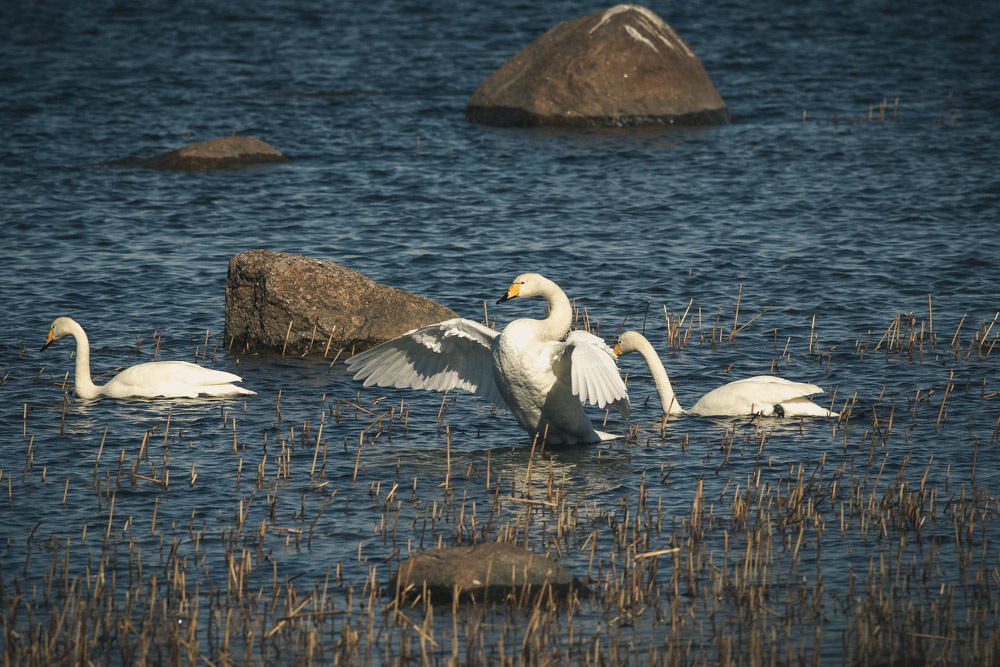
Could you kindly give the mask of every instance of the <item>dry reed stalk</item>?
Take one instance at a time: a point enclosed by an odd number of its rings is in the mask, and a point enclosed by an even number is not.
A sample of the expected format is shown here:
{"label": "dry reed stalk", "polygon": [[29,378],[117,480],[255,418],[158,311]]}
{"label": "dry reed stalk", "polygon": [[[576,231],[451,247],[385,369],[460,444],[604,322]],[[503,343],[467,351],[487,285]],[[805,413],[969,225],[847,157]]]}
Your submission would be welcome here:
{"label": "dry reed stalk", "polygon": [[325,347],[323,355],[324,360],[327,357],[329,349],[332,343],[333,336],[336,330],[336,325],[334,325],[329,334],[328,341]]}
{"label": "dry reed stalk", "polygon": [[452,489],[450,485],[451,469],[450,424],[446,426],[446,469],[445,480],[443,484],[443,487],[446,494],[450,493]]}
{"label": "dry reed stalk", "polygon": [[304,357],[308,355],[311,351],[312,344],[315,340],[315,336],[318,327],[318,323],[314,323],[314,327],[312,331],[309,343],[305,352],[300,356]]}
{"label": "dry reed stalk", "polygon": [[949,378],[946,384],[944,394],[940,406],[936,422],[935,423],[935,430],[938,430],[943,415],[945,415],[944,408],[949,395],[953,388],[952,381],[954,373],[954,369],[952,369],[949,374]]}
{"label": "dry reed stalk", "polygon": [[950,342],[950,347],[955,348],[957,353],[956,341],[958,341],[959,334],[962,326],[968,314],[963,314],[963,315]]}
{"label": "dry reed stalk", "polygon": [[293,320],[290,320],[287,328],[281,355],[284,358],[287,346],[289,340],[291,327],[292,329]]}
{"label": "dry reed stalk", "polygon": [[[684,326],[684,322],[687,318],[688,313],[691,309],[691,306],[694,302],[694,298],[690,298],[688,302],[687,308],[684,309],[684,313],[681,317],[680,321],[677,323],[678,333]],[[693,317],[689,323],[688,321],[688,338],[691,334],[691,325],[695,322]],[[699,323],[701,319],[701,310],[699,307],[698,312]],[[679,338],[677,342],[680,342]],[[686,341],[685,342],[685,348],[686,346]]]}
{"label": "dry reed stalk", "polygon": [[728,340],[732,342],[737,334],[755,321],[762,316],[769,310],[769,306],[763,309],[763,310],[748,321],[738,328],[734,328],[730,335]]}
{"label": "dry reed stalk", "polygon": [[728,339],[731,340],[737,328],[738,322],[739,308],[741,299],[742,291],[742,282],[738,287],[738,292],[734,317],[733,332]]}
{"label": "dry reed stalk", "polygon": [[352,483],[356,485],[357,474],[360,462],[360,457],[364,441],[364,435],[365,431],[362,431],[359,435],[359,440],[358,449],[356,455],[353,473],[352,478]]}
{"label": "dry reed stalk", "polygon": [[928,308],[929,330],[928,332],[932,342],[936,347],[936,342],[934,336],[933,322],[933,318],[932,297],[930,293],[928,295]]}
{"label": "dry reed stalk", "polygon": [[[314,477],[319,447],[321,440],[325,417],[325,413],[321,413],[321,422],[317,434],[316,441],[314,447],[314,454],[310,471],[310,478]],[[390,420],[390,426],[391,424],[391,418]]]}
{"label": "dry reed stalk", "polygon": [[723,333],[720,321],[722,313],[721,308],[717,308],[717,315],[714,325],[713,323],[711,343],[714,347],[716,339],[716,334],[718,331],[718,339],[721,344],[722,338]]}
{"label": "dry reed stalk", "polygon": [[446,412],[446,401],[448,393],[448,389],[443,392],[441,403],[437,416],[438,430],[440,430],[445,412]]}
{"label": "dry reed stalk", "polygon": [[172,413],[172,408],[168,408],[168,414],[164,431],[163,443],[163,447],[166,448],[168,443],[168,436],[169,432]]}

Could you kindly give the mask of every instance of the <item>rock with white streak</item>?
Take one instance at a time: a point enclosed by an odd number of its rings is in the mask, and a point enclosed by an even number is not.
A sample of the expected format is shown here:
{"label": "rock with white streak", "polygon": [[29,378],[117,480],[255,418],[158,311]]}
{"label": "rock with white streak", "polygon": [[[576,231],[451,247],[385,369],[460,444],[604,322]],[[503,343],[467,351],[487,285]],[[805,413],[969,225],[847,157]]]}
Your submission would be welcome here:
{"label": "rock with white streak", "polygon": [[551,126],[596,127],[711,125],[728,123],[729,112],[695,53],[658,15],[643,6],[623,4],[558,24],[526,47],[481,83],[467,104],[466,120],[493,126]]}

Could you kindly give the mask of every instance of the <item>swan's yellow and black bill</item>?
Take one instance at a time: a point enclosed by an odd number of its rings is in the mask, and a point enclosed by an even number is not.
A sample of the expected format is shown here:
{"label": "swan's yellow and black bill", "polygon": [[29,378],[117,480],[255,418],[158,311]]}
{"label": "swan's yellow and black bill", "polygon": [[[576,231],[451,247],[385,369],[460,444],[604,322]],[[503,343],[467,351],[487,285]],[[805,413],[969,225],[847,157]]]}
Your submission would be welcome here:
{"label": "swan's yellow and black bill", "polygon": [[520,291],[521,283],[512,283],[505,295],[496,301],[498,304],[514,298],[518,296]]}
{"label": "swan's yellow and black bill", "polygon": [[613,350],[615,356],[617,357],[621,356],[621,343],[617,342],[614,347]]}
{"label": "swan's yellow and black bill", "polygon": [[46,341],[40,349],[39,351],[44,351],[48,346],[52,344],[54,340],[53,331],[51,328],[48,333]]}

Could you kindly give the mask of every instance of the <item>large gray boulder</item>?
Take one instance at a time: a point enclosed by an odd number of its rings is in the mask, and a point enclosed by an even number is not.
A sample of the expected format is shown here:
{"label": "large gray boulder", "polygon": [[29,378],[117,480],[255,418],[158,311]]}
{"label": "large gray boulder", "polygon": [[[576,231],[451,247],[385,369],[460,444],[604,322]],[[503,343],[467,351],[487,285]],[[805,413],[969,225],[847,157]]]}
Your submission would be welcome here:
{"label": "large gray boulder", "polygon": [[707,125],[728,123],[729,112],[695,53],[656,13],[642,6],[622,4],[559,24],[527,46],[482,82],[467,103],[466,120],[493,126],[540,126],[611,127],[661,125]]}
{"label": "large gray boulder", "polygon": [[486,542],[470,546],[433,549],[416,554],[401,563],[391,583],[394,589],[410,598],[420,595],[426,589],[433,603],[451,603],[456,588],[461,601],[497,600],[511,595],[520,600],[523,594],[536,595],[546,590],[560,596],[584,587],[571,572],[550,559],[520,547],[505,543]]}
{"label": "large gray boulder", "polygon": [[358,272],[338,264],[293,254],[257,249],[235,255],[230,259],[226,288],[225,336],[234,351],[269,351],[290,354],[336,355],[340,351],[343,358],[395,337],[413,328],[456,317],[455,312],[427,298],[377,283]]}
{"label": "large gray boulder", "polygon": [[282,153],[262,140],[248,136],[234,136],[213,139],[186,146],[172,151],[147,158],[128,158],[114,162],[116,164],[157,169],[170,169],[188,171],[201,171],[215,169],[229,169],[247,165],[267,163],[280,163],[289,161]]}

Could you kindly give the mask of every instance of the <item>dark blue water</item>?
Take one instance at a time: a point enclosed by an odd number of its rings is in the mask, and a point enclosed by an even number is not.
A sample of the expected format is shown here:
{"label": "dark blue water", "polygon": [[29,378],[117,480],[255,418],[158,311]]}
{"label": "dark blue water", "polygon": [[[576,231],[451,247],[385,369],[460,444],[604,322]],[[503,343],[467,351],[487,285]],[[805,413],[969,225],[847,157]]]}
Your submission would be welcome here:
{"label": "dark blue water", "polygon": [[[222,335],[227,262],[233,254],[259,246],[339,262],[386,284],[427,295],[476,320],[486,300],[500,327],[515,316],[542,315],[541,303],[493,304],[518,272],[539,271],[558,282],[605,335],[641,324],[663,355],[683,405],[727,379],[770,372],[819,383],[842,404],[855,395],[857,419],[837,429],[827,422],[776,428],[765,449],[779,475],[828,455],[833,467],[864,450],[872,413],[906,415],[874,457],[894,475],[907,455],[916,484],[927,467],[943,498],[961,489],[998,494],[998,351],[988,354],[1000,328],[999,234],[1000,7],[986,3],[754,3],[746,1],[651,5],[697,52],[735,119],[728,127],[670,132],[493,129],[463,122],[464,103],[483,78],[555,23],[602,7],[575,3],[338,3],[268,2],[240,8],[218,3],[8,3],[0,7],[0,434],[0,555],[6,584],[22,573],[29,531],[44,518],[32,541],[71,536],[81,560],[109,523],[108,505],[94,500],[93,472],[137,459],[145,432],[156,446],[143,468],[170,466],[170,490],[141,485],[118,494],[112,523],[149,541],[150,508],[157,501],[158,520],[188,523],[193,511],[216,531],[247,491],[246,473],[276,454],[275,443],[321,435],[331,443],[325,476],[341,495],[368,499],[370,483],[421,478],[417,494],[428,503],[437,496],[444,441],[436,423],[441,396],[414,392],[361,392],[365,405],[383,394],[410,407],[408,428],[363,453],[361,475],[353,479],[360,419],[333,420],[329,406],[360,391],[338,362],[226,356]],[[568,495],[612,512],[664,463],[677,471],[653,493],[670,517],[687,515],[698,478],[715,499],[729,480],[745,480],[758,447],[719,472],[718,445],[731,422],[680,418],[661,437],[653,389],[638,359],[629,359],[635,441],[559,453],[549,460]],[[50,321],[61,314],[76,317],[91,335],[95,373],[151,358],[160,332],[159,358],[194,359],[239,372],[259,396],[245,402],[84,402],[64,399],[58,384],[73,367],[69,340],[39,354]],[[348,562],[343,587],[360,589],[369,571],[356,557],[399,562],[361,511],[323,514],[308,550],[273,553],[280,573],[319,578],[336,561]],[[464,395],[448,411],[454,470],[480,469],[489,451],[494,474],[523,474],[529,443],[508,414],[493,414]],[[110,166],[111,159],[154,154],[234,132],[263,138],[292,159],[283,166],[189,175]],[[889,541],[842,539],[823,543],[828,610],[821,657],[834,661],[843,647],[846,560],[862,569]],[[331,491],[310,486],[311,441],[295,452],[297,472],[275,521],[307,527]],[[926,326],[921,353],[873,350],[898,313]],[[696,331],[686,347],[668,351],[664,309],[678,318],[690,304]],[[728,332],[768,309],[732,342],[709,339],[717,319]],[[986,522],[984,562],[996,568],[998,527]],[[206,570],[208,582],[226,582],[220,558]],[[586,569],[587,554],[572,551],[561,562]],[[939,422],[941,399],[950,375],[956,387]],[[482,505],[490,498],[480,483],[463,482]],[[951,526],[939,512],[934,530],[950,536]],[[259,501],[247,523],[258,524],[267,513]],[[231,483],[242,457],[244,486]],[[730,500],[720,499],[714,513],[726,516]],[[233,454],[233,416],[242,455]],[[79,540],[84,521],[93,535]]]}

